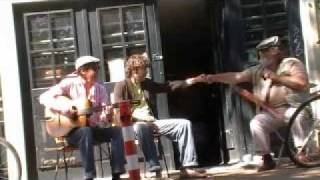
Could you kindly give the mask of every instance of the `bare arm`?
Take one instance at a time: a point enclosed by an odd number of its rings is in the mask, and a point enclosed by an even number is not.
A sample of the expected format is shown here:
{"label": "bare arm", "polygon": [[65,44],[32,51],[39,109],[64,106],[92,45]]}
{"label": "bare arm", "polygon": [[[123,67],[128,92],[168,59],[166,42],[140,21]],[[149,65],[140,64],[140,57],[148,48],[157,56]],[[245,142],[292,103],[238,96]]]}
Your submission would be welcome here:
{"label": "bare arm", "polygon": [[307,84],[308,84],[306,80],[305,79],[300,77],[284,76],[279,76],[279,78],[277,80],[278,83],[288,87],[294,90],[301,91],[305,90],[308,86]]}
{"label": "bare arm", "polygon": [[236,84],[244,82],[249,82],[250,80],[250,72],[248,71],[243,71],[241,72],[229,72],[217,74],[211,74],[207,75],[207,82],[209,83],[218,82],[228,84]]}
{"label": "bare arm", "polygon": [[305,70],[304,65],[300,62],[295,62],[288,65],[289,67],[287,72],[280,75],[278,75],[271,71],[267,69],[264,70],[263,75],[266,78],[270,78],[274,84],[279,84],[287,87],[294,90],[299,91],[303,91],[307,89],[309,84],[308,83],[308,77]]}
{"label": "bare arm", "polygon": [[270,78],[274,84],[280,84],[285,86],[291,89],[298,91],[303,91],[307,89],[308,85],[308,80],[307,76],[302,73],[297,73],[290,75],[276,75],[275,73],[267,71],[268,72],[264,72],[264,77],[266,78]]}

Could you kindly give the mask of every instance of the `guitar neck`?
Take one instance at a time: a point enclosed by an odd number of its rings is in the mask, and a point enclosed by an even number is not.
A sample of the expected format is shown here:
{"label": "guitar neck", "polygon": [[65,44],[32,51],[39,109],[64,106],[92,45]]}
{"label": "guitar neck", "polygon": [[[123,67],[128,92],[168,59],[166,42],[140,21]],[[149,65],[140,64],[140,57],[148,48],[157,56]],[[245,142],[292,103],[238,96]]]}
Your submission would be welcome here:
{"label": "guitar neck", "polygon": [[96,107],[85,108],[87,109],[78,110],[78,115],[86,115],[91,114],[95,112],[101,112],[105,106],[94,106]]}

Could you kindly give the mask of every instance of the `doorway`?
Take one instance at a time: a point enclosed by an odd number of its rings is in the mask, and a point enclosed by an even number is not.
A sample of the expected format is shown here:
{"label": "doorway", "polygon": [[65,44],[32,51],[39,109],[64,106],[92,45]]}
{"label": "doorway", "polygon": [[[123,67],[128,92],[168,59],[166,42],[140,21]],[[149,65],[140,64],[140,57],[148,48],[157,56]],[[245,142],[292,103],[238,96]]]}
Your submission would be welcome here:
{"label": "doorway", "polygon": [[[220,68],[216,65],[220,60],[214,54],[213,48],[218,46],[218,42],[213,42],[213,34],[217,34],[216,29],[213,29],[212,24],[218,24],[212,18],[214,9],[208,9],[214,6],[205,0],[193,0],[189,1],[179,0],[161,0],[159,5],[160,19],[160,30],[163,50],[166,80],[172,80],[183,79],[204,73],[213,73]],[[220,164],[223,160],[223,144],[223,139],[221,135],[224,130],[220,89],[218,85],[213,85],[197,84],[187,89],[168,95],[168,103],[171,117],[182,117],[191,120],[193,127],[198,158],[200,166],[210,166]],[[215,6],[220,3],[214,3]],[[171,15],[174,11],[174,16]],[[215,27],[218,29],[222,27]],[[216,19],[219,19],[219,15]]]}

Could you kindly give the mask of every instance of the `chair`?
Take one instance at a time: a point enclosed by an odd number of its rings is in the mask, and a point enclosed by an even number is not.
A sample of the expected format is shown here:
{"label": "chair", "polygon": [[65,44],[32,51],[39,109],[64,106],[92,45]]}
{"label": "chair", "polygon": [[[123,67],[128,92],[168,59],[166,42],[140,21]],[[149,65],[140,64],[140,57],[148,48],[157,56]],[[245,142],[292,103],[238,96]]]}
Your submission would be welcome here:
{"label": "chair", "polygon": [[161,134],[157,133],[154,133],[155,142],[157,142],[159,155],[159,160],[163,160],[165,165],[167,176],[169,179],[169,174],[168,167],[166,159],[164,152],[163,147],[161,140]]}
{"label": "chair", "polygon": [[69,157],[71,157],[73,152],[76,150],[78,150],[78,148],[74,146],[68,145],[64,137],[57,137],[59,138],[54,138],[54,139],[56,146],[57,147],[44,148],[44,151],[47,152],[56,152],[56,159],[55,170],[55,174],[54,179],[56,180],[57,178],[59,166],[59,162],[61,153],[62,153],[64,166],[65,174],[65,179],[68,180],[68,166],[67,159],[70,159],[66,157],[67,154],[65,153],[70,153]]}
{"label": "chair", "polygon": [[[72,155],[74,151],[79,150],[79,148],[75,146],[69,145],[64,137],[57,137],[59,138],[54,138],[56,146],[57,147],[48,148],[44,148],[44,151],[49,152],[56,152],[56,156],[55,173],[54,179],[56,180],[57,178],[59,166],[59,162],[61,154],[62,154],[65,173],[65,179],[68,180],[68,168],[69,168],[68,164],[67,160],[68,161]],[[102,144],[98,144],[99,150],[99,159],[102,172],[101,172],[103,177],[103,165],[102,163],[103,159],[102,157],[103,153]],[[109,143],[107,143],[107,147],[109,158],[110,160],[110,154],[111,156]],[[69,158],[67,157],[67,153],[70,153]]]}

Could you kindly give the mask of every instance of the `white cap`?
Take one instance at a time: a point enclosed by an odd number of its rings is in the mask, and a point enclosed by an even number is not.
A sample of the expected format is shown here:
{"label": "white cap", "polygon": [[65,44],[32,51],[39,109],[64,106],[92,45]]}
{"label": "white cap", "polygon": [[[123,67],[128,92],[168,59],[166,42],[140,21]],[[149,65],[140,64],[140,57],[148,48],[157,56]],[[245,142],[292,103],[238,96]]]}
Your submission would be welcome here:
{"label": "white cap", "polygon": [[79,57],[77,60],[76,58],[75,65],[75,69],[78,70],[79,68],[80,67],[86,64],[94,62],[100,62],[100,59],[97,58],[92,56],[83,56]]}

